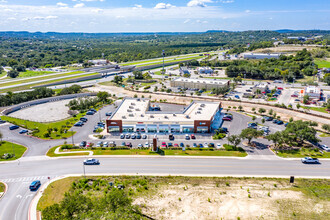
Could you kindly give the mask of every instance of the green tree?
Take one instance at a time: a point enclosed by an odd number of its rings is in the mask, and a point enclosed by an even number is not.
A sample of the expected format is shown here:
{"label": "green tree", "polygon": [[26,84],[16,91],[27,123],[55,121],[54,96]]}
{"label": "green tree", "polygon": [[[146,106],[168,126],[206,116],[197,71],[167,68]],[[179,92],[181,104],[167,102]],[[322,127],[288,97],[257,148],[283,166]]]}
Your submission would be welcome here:
{"label": "green tree", "polygon": [[328,124],[323,124],[322,126],[322,130],[323,129],[326,131],[330,132],[330,125]]}
{"label": "green tree", "polygon": [[259,108],[258,112],[261,114],[265,113],[267,111],[263,108]]}
{"label": "green tree", "polygon": [[117,75],[114,77],[114,83],[119,84],[117,85],[121,85],[123,81],[122,77]]}
{"label": "green tree", "polygon": [[263,135],[263,131],[259,131],[255,129],[251,128],[246,128],[241,131],[240,137],[243,139],[247,139],[249,144],[250,144],[252,139],[255,138],[256,138]]}
{"label": "green tree", "polygon": [[7,75],[12,78],[15,78],[19,76],[19,72],[16,70],[12,70],[8,71]]}
{"label": "green tree", "polygon": [[100,101],[104,103],[107,102],[108,96],[109,98],[109,93],[104,91],[100,91],[97,93],[97,97],[98,97]]}
{"label": "green tree", "polygon": [[303,103],[306,104],[309,102],[309,96],[308,95],[304,95],[303,98]]}
{"label": "green tree", "polygon": [[230,135],[229,137],[228,135],[228,141],[234,146],[235,150],[237,147],[241,142],[241,137],[238,135]]}
{"label": "green tree", "polygon": [[142,71],[133,71],[134,78],[137,80],[140,79],[144,79],[143,76]]}

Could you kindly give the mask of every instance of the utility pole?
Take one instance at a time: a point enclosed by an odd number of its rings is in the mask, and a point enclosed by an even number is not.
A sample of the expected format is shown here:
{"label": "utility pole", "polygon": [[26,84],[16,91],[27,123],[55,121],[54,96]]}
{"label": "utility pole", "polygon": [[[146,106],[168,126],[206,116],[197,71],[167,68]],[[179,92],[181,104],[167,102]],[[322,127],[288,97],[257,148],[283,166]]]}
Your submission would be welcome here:
{"label": "utility pole", "polygon": [[165,71],[164,66],[164,62],[165,52],[166,51],[162,50],[163,62],[163,70],[162,68],[163,80],[164,78]]}
{"label": "utility pole", "polygon": [[101,123],[101,114],[99,109],[99,120]]}
{"label": "utility pole", "polygon": [[85,170],[85,166],[83,161],[83,168],[84,178],[86,178]]}
{"label": "utility pole", "polygon": [[73,137],[74,133],[72,129],[71,133],[72,131],[72,144],[74,147],[74,138]]}
{"label": "utility pole", "polygon": [[12,142],[11,143],[13,151],[14,156],[15,155],[14,148],[14,146]]}

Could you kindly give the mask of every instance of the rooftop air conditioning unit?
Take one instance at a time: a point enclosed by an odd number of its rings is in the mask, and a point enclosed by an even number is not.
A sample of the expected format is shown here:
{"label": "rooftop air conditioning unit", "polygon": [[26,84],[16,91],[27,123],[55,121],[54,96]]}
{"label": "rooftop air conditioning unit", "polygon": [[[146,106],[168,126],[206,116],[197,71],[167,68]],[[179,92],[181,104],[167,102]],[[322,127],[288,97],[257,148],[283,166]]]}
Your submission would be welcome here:
{"label": "rooftop air conditioning unit", "polygon": [[176,114],[173,114],[173,116],[176,116]]}
{"label": "rooftop air conditioning unit", "polygon": [[134,115],[133,114],[129,114],[130,117],[134,117]]}
{"label": "rooftop air conditioning unit", "polygon": [[202,108],[198,108],[198,110],[202,110]]}
{"label": "rooftop air conditioning unit", "polygon": [[135,105],[135,103],[131,103],[131,105]]}
{"label": "rooftop air conditioning unit", "polygon": [[190,118],[189,115],[184,116],[188,119]]}
{"label": "rooftop air conditioning unit", "polygon": [[138,108],[134,110],[139,111],[141,110]]}
{"label": "rooftop air conditioning unit", "polygon": [[141,117],[144,117],[143,113],[142,115],[141,113]]}
{"label": "rooftop air conditioning unit", "polygon": [[205,107],[205,104],[202,104],[199,106],[204,107]]}
{"label": "rooftop air conditioning unit", "polygon": [[197,114],[201,114],[201,112],[199,111],[197,111]]}
{"label": "rooftop air conditioning unit", "polygon": [[168,119],[168,116],[164,116],[164,118]]}
{"label": "rooftop air conditioning unit", "polygon": [[123,119],[126,119],[126,116],[122,116]]}
{"label": "rooftop air conditioning unit", "polygon": [[127,112],[132,112],[132,110],[128,109],[127,108]]}
{"label": "rooftop air conditioning unit", "polygon": [[150,115],[150,118],[154,118],[154,116],[152,115]]}

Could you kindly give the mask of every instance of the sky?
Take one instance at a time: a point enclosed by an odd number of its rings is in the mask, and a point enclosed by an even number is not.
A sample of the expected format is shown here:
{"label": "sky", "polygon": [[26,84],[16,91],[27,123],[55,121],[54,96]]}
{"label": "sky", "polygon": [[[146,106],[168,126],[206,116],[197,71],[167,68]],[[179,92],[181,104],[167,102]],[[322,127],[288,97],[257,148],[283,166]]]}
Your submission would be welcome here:
{"label": "sky", "polygon": [[164,0],[41,0],[0,0],[0,31],[65,32],[109,33],[122,32],[203,32],[209,30],[226,30],[230,31],[263,30],[293,29],[298,30],[317,29],[330,30],[330,0]]}

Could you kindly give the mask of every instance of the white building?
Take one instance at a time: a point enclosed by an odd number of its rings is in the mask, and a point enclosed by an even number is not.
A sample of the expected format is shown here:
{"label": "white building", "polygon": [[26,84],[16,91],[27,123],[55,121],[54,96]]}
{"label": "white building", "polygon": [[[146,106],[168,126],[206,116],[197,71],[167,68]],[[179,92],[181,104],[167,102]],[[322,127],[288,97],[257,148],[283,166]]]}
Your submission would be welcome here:
{"label": "white building", "polygon": [[197,70],[199,74],[212,74],[214,72],[212,68],[208,67],[198,67]]}
{"label": "white building", "polygon": [[305,87],[304,91],[304,95],[308,95],[309,97],[309,99],[315,99],[320,100],[321,96],[321,89],[319,87],[313,86],[308,86],[306,87]]}
{"label": "white building", "polygon": [[281,54],[277,53],[269,54],[271,53],[242,53],[241,56],[245,59],[265,59],[265,58],[269,59],[273,58],[277,59],[279,58]]}
{"label": "white building", "polygon": [[104,59],[99,59],[97,60],[88,60],[89,63],[93,63],[95,65],[105,65],[109,63],[109,61]]}
{"label": "white building", "polygon": [[203,89],[210,90],[214,88],[229,87],[230,81],[228,80],[222,80],[210,79],[200,78],[196,79],[190,78],[176,78],[170,82],[171,87],[193,88],[196,89]]}

